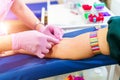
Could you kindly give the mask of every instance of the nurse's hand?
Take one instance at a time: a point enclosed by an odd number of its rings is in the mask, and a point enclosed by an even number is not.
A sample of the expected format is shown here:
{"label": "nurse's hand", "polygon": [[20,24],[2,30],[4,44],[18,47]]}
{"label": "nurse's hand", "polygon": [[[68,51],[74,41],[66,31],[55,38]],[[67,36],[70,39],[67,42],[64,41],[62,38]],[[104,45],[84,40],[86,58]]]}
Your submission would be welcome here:
{"label": "nurse's hand", "polygon": [[51,43],[54,44],[59,43],[59,40],[46,35],[35,30],[31,30],[33,31],[26,31],[18,33],[12,34],[12,49],[14,50],[18,50],[22,49],[31,53],[33,53],[40,58],[43,58],[45,54],[49,52],[49,48],[50,50],[52,46]]}
{"label": "nurse's hand", "polygon": [[57,39],[61,40],[63,35],[63,29],[60,28],[56,26],[50,25],[45,25],[47,26],[40,27],[39,31],[47,35]]}

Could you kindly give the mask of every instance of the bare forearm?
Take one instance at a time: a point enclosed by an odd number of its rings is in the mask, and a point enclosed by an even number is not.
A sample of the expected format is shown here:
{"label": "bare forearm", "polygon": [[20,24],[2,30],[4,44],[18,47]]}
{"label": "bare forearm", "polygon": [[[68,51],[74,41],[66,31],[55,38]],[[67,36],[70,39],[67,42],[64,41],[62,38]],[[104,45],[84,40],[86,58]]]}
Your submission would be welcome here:
{"label": "bare forearm", "polygon": [[53,46],[52,50],[48,55],[47,53],[46,57],[54,58],[67,59],[71,59],[75,60],[78,59],[82,59],[89,58],[93,56],[91,48],[89,44],[89,33],[84,33],[86,34],[83,34],[79,36],[72,38],[68,38],[64,39],[58,44],[54,46]]}
{"label": "bare forearm", "polygon": [[32,30],[24,24],[24,23],[19,20],[9,20],[11,21],[7,20],[9,21],[4,21],[3,25],[0,27],[6,27],[7,31],[8,34],[20,32],[30,30]]}
{"label": "bare forearm", "polygon": [[38,20],[39,22],[38,18],[34,15],[34,13],[24,4],[25,3],[20,0],[15,0],[14,5],[13,3],[11,10],[12,8],[13,13],[22,21],[25,23],[23,24],[25,24],[32,29],[35,29],[35,25]]}
{"label": "bare forearm", "polygon": [[98,33],[97,31],[98,35],[99,47],[100,47],[101,53],[105,55],[109,55],[110,54],[109,50],[109,46],[107,40],[107,34],[108,28],[105,28],[98,30]]}
{"label": "bare forearm", "polygon": [[11,36],[9,35],[5,35],[7,36],[0,36],[0,52],[10,50],[12,49],[12,45]]}

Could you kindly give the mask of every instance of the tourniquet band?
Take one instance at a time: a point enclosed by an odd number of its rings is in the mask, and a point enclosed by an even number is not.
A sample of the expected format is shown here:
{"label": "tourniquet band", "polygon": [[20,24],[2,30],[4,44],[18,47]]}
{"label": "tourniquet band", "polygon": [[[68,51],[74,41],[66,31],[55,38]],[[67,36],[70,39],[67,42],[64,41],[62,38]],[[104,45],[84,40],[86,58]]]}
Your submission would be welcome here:
{"label": "tourniquet band", "polygon": [[97,31],[92,31],[94,32],[90,32],[90,44],[93,54],[99,54],[100,52],[99,44],[98,44]]}

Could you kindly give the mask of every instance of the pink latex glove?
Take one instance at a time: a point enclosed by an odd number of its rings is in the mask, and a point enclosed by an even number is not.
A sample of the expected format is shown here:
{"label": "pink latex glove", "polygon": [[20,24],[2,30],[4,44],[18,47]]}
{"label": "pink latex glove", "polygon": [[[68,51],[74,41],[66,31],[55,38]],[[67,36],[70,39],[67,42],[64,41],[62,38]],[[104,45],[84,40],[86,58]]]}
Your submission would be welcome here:
{"label": "pink latex glove", "polygon": [[39,31],[54,38],[61,40],[63,35],[63,30],[61,28],[51,25],[46,25],[45,27],[41,27]]}
{"label": "pink latex glove", "polygon": [[53,46],[49,43],[54,43],[55,44],[59,42],[60,41],[56,39],[46,35],[35,30],[31,30],[33,31],[26,31],[14,34],[12,34],[12,49],[15,50],[23,49],[29,52],[33,53],[37,56],[41,58],[43,58],[45,54],[49,52],[49,49]]}

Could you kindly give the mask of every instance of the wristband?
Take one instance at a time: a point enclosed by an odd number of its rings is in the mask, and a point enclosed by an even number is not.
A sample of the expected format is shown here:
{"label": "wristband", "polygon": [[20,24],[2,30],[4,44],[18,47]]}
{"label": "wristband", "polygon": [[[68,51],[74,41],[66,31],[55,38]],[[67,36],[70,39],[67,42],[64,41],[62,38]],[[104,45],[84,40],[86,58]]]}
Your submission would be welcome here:
{"label": "wristband", "polygon": [[97,33],[97,31],[93,31],[95,32],[90,32],[90,44],[92,51],[93,54],[100,54],[100,50],[98,42]]}

